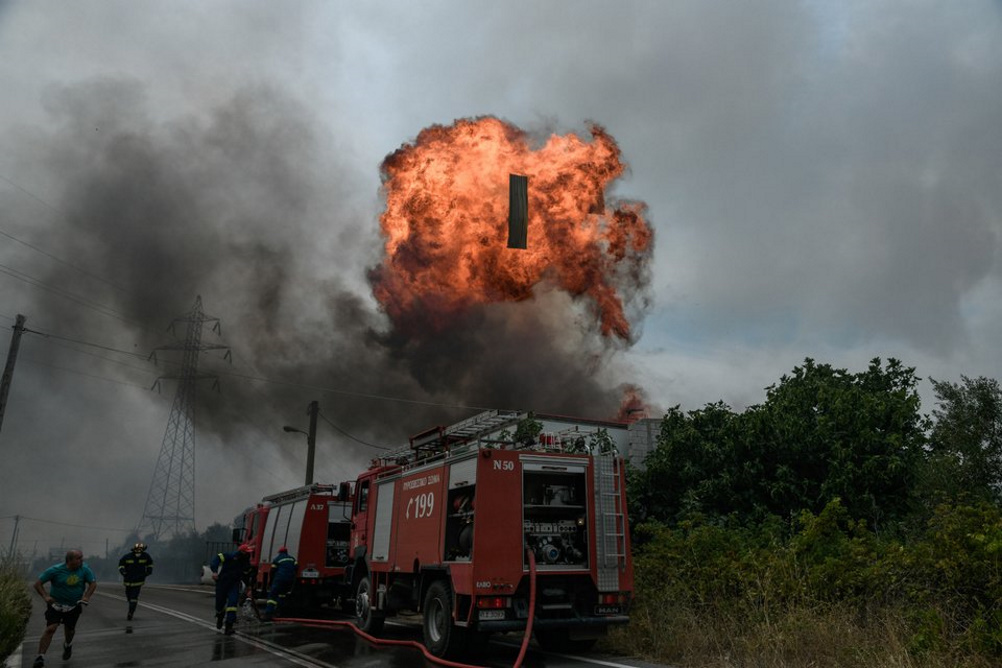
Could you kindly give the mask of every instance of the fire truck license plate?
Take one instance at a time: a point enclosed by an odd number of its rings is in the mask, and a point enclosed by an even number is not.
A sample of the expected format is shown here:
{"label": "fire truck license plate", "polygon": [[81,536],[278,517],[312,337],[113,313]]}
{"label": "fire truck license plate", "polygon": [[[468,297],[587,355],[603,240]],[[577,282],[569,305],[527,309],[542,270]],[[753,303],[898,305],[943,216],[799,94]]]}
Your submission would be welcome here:
{"label": "fire truck license plate", "polygon": [[479,613],[479,618],[481,621],[488,620],[504,620],[505,616],[505,610],[480,610]]}
{"label": "fire truck license plate", "polygon": [[300,577],[305,578],[315,578],[319,577],[319,572],[316,570],[309,569],[305,569],[300,572]]}

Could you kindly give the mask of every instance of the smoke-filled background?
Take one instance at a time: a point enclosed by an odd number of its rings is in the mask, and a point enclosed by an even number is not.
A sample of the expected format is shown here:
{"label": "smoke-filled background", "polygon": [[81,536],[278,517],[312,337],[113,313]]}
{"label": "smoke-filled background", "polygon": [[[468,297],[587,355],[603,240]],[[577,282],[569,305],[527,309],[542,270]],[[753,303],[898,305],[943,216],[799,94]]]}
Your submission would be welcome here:
{"label": "smoke-filled background", "polygon": [[[724,400],[737,409],[764,400],[764,389],[808,356],[859,371],[872,356],[899,357],[925,378],[1002,377],[999,240],[1002,199],[1002,8],[996,3],[791,2],[510,3],[0,2],[0,324],[7,333],[19,312],[28,318],[0,437],[0,547],[6,547],[17,514],[22,551],[77,544],[93,555],[114,547],[140,519],[178,384],[170,379],[181,357],[161,348],[177,343],[167,326],[191,310],[197,295],[222,331],[203,331],[203,343],[229,347],[203,353],[199,371],[220,379],[199,381],[196,408],[196,514],[198,526],[226,522],[263,495],[303,483],[306,438],[281,427],[307,428],[306,404],[320,402],[316,479],[350,479],[372,458],[424,428],[465,418],[484,408],[522,408],[611,419],[638,394],[652,410]],[[527,250],[506,249],[508,173],[531,177]]]}

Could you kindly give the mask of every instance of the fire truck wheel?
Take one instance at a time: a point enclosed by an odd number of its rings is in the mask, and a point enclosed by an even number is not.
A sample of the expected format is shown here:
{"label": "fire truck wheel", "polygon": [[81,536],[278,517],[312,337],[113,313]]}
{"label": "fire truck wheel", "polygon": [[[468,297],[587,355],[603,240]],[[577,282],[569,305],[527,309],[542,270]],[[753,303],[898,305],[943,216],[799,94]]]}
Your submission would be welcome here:
{"label": "fire truck wheel", "polygon": [[430,585],[425,597],[424,605],[423,630],[424,644],[431,653],[438,657],[455,656],[463,652],[462,630],[453,625],[452,612],[452,594],[448,585],[441,580],[437,580]]}
{"label": "fire truck wheel", "polygon": [[355,596],[355,604],[356,626],[362,631],[371,635],[381,631],[385,621],[385,614],[372,609],[372,600],[373,592],[371,581],[368,576],[363,576],[357,586]]}
{"label": "fire truck wheel", "polygon": [[549,629],[536,629],[534,633],[537,641],[544,650],[558,652],[585,652],[591,649],[597,641],[597,638],[571,638],[567,628],[551,628]]}

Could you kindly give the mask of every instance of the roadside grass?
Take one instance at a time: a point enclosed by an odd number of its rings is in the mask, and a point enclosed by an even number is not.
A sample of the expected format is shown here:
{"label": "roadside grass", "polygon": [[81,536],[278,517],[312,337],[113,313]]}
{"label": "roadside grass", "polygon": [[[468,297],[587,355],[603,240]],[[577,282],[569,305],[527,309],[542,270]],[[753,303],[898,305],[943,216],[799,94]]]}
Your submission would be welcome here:
{"label": "roadside grass", "polygon": [[838,502],[832,502],[818,515],[803,512],[791,526],[771,520],[755,525],[687,521],[676,526],[642,525],[634,528],[640,548],[634,551],[634,597],[629,626],[612,630],[601,645],[602,649],[684,668],[796,668],[919,668],[985,668],[1002,665],[1002,510],[986,505],[938,506],[925,524],[907,535],[877,534],[851,518]]}
{"label": "roadside grass", "polygon": [[999,665],[993,658],[956,647],[943,646],[921,650],[916,650],[914,625],[908,612],[890,609],[876,612],[863,620],[857,611],[843,605],[798,606],[755,618],[709,610],[696,610],[664,600],[641,600],[634,609],[629,626],[614,629],[602,643],[603,649],[660,663],[687,668],[871,668],[878,666],[885,668],[986,668]]}
{"label": "roadside grass", "polygon": [[9,560],[1,560],[0,565],[0,663],[6,660],[23,641],[31,611],[31,605],[26,583],[26,574],[22,567]]}

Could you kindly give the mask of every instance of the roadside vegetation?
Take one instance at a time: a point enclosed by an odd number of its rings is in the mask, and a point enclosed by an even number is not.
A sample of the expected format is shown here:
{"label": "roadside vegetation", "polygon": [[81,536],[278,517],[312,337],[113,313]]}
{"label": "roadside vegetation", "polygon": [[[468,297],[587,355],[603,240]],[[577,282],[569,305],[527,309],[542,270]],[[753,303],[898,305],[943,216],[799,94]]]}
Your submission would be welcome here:
{"label": "roadside vegetation", "polygon": [[686,413],[674,408],[667,413],[657,449],[647,457],[645,468],[632,470],[629,488],[636,577],[636,599],[629,626],[611,633],[606,648],[676,666],[944,667],[1002,666],[1002,515],[999,492],[1002,469],[1002,392],[995,380],[962,378],[961,383],[933,382],[938,404],[930,417],[921,415],[914,371],[895,361],[874,360],[864,373],[853,374],[808,360],[767,390],[767,401],[737,414],[721,403]]}
{"label": "roadside vegetation", "polygon": [[26,575],[24,568],[10,559],[0,560],[0,666],[13,653],[23,640],[31,610],[31,605],[26,584]]}

